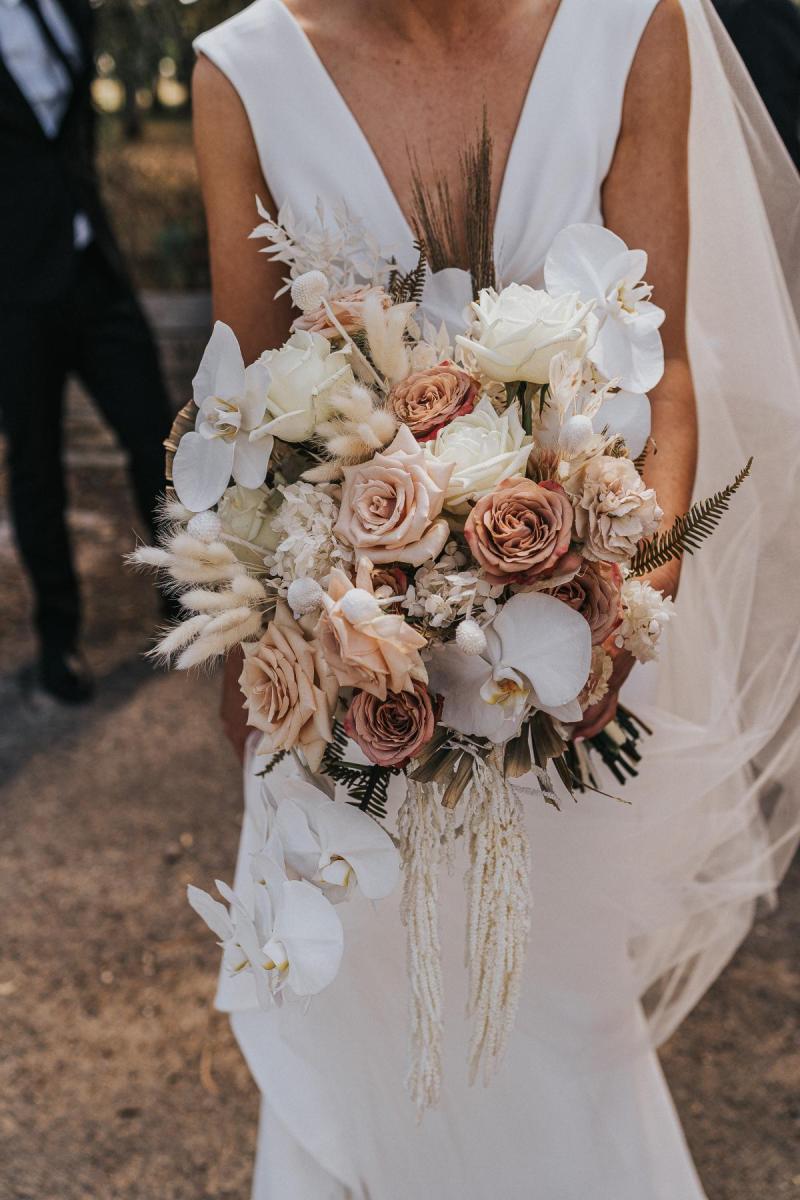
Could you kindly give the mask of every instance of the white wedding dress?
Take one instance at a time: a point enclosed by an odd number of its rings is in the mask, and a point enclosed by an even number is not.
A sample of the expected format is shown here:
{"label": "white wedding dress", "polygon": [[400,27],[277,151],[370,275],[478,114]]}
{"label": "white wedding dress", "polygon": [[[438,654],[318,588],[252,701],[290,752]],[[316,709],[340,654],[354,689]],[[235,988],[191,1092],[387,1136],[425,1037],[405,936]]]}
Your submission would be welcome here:
{"label": "white wedding dress", "polygon": [[[405,948],[396,899],[343,905],[346,955],[336,982],[305,1011],[289,1006],[266,1014],[257,1008],[249,979],[221,977],[217,1003],[232,1015],[236,1035],[263,1097],[253,1200],[659,1200],[701,1200],[703,1194],[652,1044],[671,1030],[722,967],[750,925],[755,897],[772,891],[779,870],[746,766],[767,738],[737,754],[729,746],[747,714],[731,710],[730,696],[740,691],[724,671],[697,669],[704,600],[722,560],[711,554],[686,568],[681,607],[664,668],[637,669],[627,699],[654,726],[640,779],[625,792],[630,806],[590,794],[558,811],[532,799],[525,805],[533,856],[534,917],[519,1015],[507,1059],[489,1088],[467,1086],[462,862],[442,883],[441,926],[446,988],[445,1079],[442,1104],[419,1124],[404,1089],[407,1031]],[[496,255],[500,280],[537,283],[551,239],[571,222],[602,222],[601,187],[614,155],[628,71],[657,0],[562,0],[529,88],[507,165],[496,220]],[[318,196],[330,207],[344,198],[381,245],[408,268],[415,260],[410,229],[369,144],[305,34],[280,0],[260,0],[195,43],[232,81],[248,114],[266,180],[277,203],[310,215]],[[701,465],[701,491],[722,486],[744,460],[715,413],[715,463]],[[449,314],[460,273],[445,272],[429,281],[424,302],[431,315]],[[236,889],[247,892],[254,831],[246,816],[236,878]],[[781,361],[796,355],[795,328],[785,325]],[[697,339],[697,362],[708,377],[707,340]],[[662,986],[645,1015],[640,999],[660,979]],[[259,784],[248,764],[247,799],[257,802]],[[721,542],[717,553],[732,566],[730,543]],[[785,825],[784,850],[794,829]]]}

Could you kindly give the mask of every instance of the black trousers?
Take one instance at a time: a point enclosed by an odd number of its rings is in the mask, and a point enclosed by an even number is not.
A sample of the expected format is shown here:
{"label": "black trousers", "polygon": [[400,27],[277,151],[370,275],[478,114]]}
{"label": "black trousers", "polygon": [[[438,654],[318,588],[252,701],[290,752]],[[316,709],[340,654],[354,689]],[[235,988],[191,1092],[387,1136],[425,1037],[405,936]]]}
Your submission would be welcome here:
{"label": "black trousers", "polygon": [[71,649],[79,636],[81,620],[79,585],[75,573],[65,515],[67,497],[62,459],[63,399],[68,374],[78,377],[114,431],[128,457],[130,476],[141,518],[151,533],[155,500],[164,487],[164,455],[162,444],[170,425],[170,411],[153,337],[130,285],[108,266],[100,251],[94,245],[77,254],[73,280],[65,294],[47,304],[13,306],[13,282],[6,281],[7,304],[0,306],[0,410],[7,439],[11,514],[18,547],[35,592],[35,624],[43,645]]}

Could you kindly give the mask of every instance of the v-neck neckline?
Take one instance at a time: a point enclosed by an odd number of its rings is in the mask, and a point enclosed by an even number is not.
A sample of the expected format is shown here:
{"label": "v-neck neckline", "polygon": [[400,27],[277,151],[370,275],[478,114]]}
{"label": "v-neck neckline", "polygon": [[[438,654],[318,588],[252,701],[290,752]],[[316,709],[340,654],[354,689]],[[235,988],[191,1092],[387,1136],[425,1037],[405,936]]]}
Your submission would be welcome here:
{"label": "v-neck neckline", "polygon": [[[328,88],[335,96],[339,109],[371,164],[376,177],[409,241],[414,243],[415,235],[412,225],[402,206],[371,141],[307,33],[283,0],[277,0]],[[554,51],[556,43],[565,20],[565,11],[572,0],[559,0],[531,73],[515,129],[512,136],[502,174],[494,216],[494,248],[496,257],[500,249],[500,220],[507,196],[506,186],[522,142],[547,61]]]}

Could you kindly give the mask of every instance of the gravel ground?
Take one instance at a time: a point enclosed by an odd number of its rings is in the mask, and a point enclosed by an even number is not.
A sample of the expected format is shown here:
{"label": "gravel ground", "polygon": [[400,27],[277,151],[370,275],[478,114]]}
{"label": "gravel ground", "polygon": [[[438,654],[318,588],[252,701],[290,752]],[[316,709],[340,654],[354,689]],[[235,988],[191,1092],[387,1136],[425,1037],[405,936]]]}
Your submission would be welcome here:
{"label": "gravel ground", "polygon": [[[216,966],[208,936],[183,900],[186,882],[205,883],[234,857],[239,821],[238,769],[216,736],[216,681],[156,673],[140,659],[157,613],[148,581],[121,572],[119,555],[133,544],[133,521],[119,455],[84,403],[73,397],[70,425],[72,516],[87,604],[87,648],[100,683],[97,702],[72,713],[46,701],[30,687],[26,592],[0,509],[0,612],[2,616],[0,695],[0,900],[3,917],[0,1010],[5,1045],[0,1068],[0,1199],[9,1200],[247,1200],[257,1101],[224,1018],[209,1011]],[[795,871],[778,912],[760,921],[736,960],[667,1047],[663,1060],[710,1200],[769,1200],[800,1195],[797,1011],[800,879]]]}

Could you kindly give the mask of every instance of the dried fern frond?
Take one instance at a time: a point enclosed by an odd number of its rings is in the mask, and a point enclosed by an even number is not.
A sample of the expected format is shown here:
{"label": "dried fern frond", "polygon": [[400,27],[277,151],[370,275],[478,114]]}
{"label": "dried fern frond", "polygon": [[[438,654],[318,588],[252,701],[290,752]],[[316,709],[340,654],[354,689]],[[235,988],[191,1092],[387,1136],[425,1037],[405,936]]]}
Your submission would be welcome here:
{"label": "dried fern frond", "polygon": [[415,239],[415,248],[418,253],[418,260],[416,265],[409,273],[401,273],[397,267],[393,269],[387,289],[393,304],[412,302],[418,305],[422,301],[427,269],[427,261],[425,253],[419,241]]}
{"label": "dried fern frond", "polygon": [[492,195],[493,144],[488,125],[488,112],[484,104],[481,131],[478,141],[462,152],[460,164],[466,203],[466,221],[465,230],[467,254],[475,295],[485,288],[494,288],[496,284],[493,244],[494,238],[494,217]]}
{"label": "dried fern frond", "polygon": [[701,543],[713,533],[728,509],[731,499],[751,473],[753,458],[746,465],[726,488],[707,499],[694,504],[687,514],[677,518],[669,530],[662,534],[658,534],[640,548],[631,565],[631,574],[635,577],[644,575],[687,553],[691,554],[700,547]]}
{"label": "dried fern frond", "polygon": [[438,271],[451,267],[466,267],[470,272],[475,294],[484,288],[495,286],[496,276],[493,253],[494,215],[492,196],[492,175],[493,145],[488,125],[488,113],[484,105],[481,129],[475,142],[462,151],[459,157],[459,191],[463,194],[465,218],[463,230],[457,225],[450,181],[445,175],[433,175],[431,183],[425,180],[417,157],[411,153],[413,218],[417,240],[424,251],[433,271]]}
{"label": "dried fern frond", "polygon": [[638,473],[642,476],[648,458],[651,452],[654,456],[658,453],[657,446],[652,436],[649,436],[642,451],[634,460],[634,465]]}

